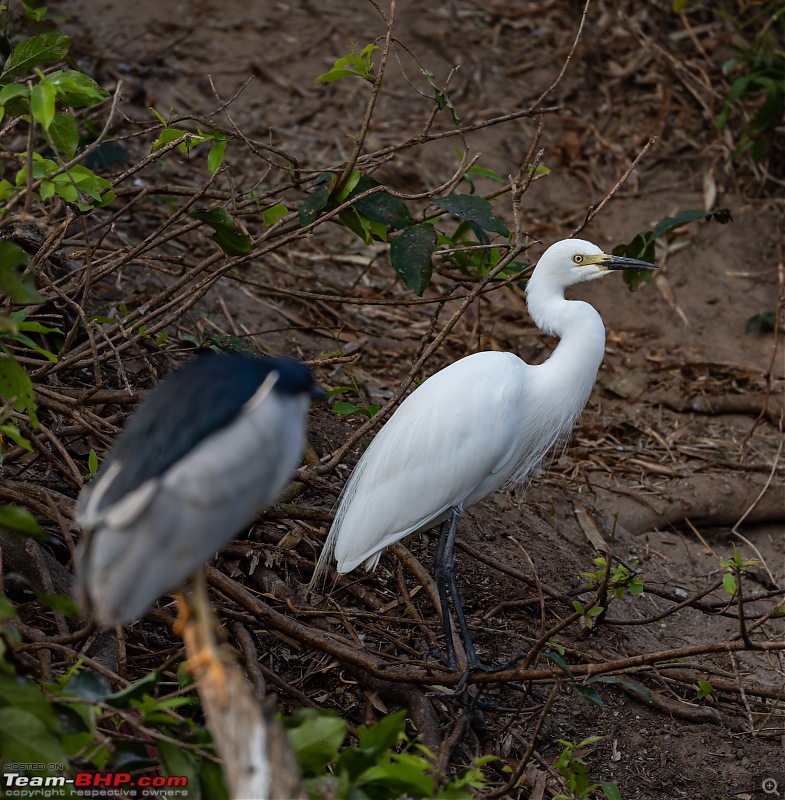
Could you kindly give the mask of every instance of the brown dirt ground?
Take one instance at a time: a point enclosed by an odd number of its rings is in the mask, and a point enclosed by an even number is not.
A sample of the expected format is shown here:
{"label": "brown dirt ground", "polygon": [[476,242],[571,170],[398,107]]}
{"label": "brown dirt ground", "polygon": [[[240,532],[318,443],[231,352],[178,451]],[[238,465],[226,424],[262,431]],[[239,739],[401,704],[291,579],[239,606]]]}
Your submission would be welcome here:
{"label": "brown dirt ground", "polygon": [[[544,244],[571,234],[654,134],[659,140],[609,204],[580,235],[609,249],[677,211],[714,204],[732,209],[733,224],[699,223],[681,229],[662,244],[657,279],[633,295],[613,278],[582,287],[575,294],[597,306],[607,324],[608,344],[598,383],[570,445],[526,491],[496,495],[467,512],[462,530],[463,541],[561,593],[578,590],[595,553],[576,515],[578,507],[624,561],[638,560],[648,592],[613,603],[608,620],[647,620],[719,578],[733,539],[745,558],[760,558],[748,590],[758,596],[785,584],[781,456],[782,358],[774,362],[774,393],[765,385],[775,344],[771,333],[744,334],[747,319],[777,304],[781,208],[774,152],[770,180],[744,162],[728,163],[729,142],[711,124],[726,89],[717,72],[733,32],[711,14],[673,15],[669,3],[599,2],[592,4],[575,58],[547,103],[562,110],[545,116],[541,144],[550,175],[533,183],[523,200],[523,228]],[[368,93],[366,83],[347,80],[323,88],[312,81],[354,42],[365,43],[384,33],[372,6],[352,0],[169,3],[66,0],[58,5],[83,66],[103,82],[124,81],[123,114],[146,120],[146,108],[205,116],[217,108],[206,74],[225,99],[254,77],[230,110],[245,135],[284,147],[308,170],[346,158]],[[778,698],[784,667],[779,652],[704,655],[636,673],[656,697],[651,704],[611,686],[600,690],[606,706],[600,710],[564,687],[546,724],[526,787],[509,796],[542,797],[531,785],[547,779],[549,797],[558,784],[548,770],[561,740],[605,735],[586,755],[593,779],[617,782],[625,800],[753,798],[769,771],[785,776],[782,712]],[[401,0],[394,34],[441,81],[460,63],[449,91],[463,122],[487,119],[527,106],[557,77],[582,15],[580,2],[458,1],[426,4]],[[191,333],[248,334],[259,349],[313,360],[337,351],[358,356],[352,363],[316,370],[326,388],[357,382],[370,401],[384,402],[406,374],[434,309],[428,305],[352,305],[286,297],[237,281],[222,281],[180,325]],[[328,294],[411,299],[395,278],[382,245],[370,248],[335,226],[247,268],[246,278]],[[711,607],[690,607],[643,625],[602,625],[592,637],[582,637],[574,624],[557,637],[576,664],[730,640],[738,631],[736,612],[720,589],[703,598]],[[461,553],[457,570],[482,656],[497,661],[531,644],[543,631],[536,590]],[[334,707],[356,725],[398,705],[386,690],[287,639],[255,632],[261,663],[320,705]],[[425,369],[425,374],[478,349],[501,348],[534,362],[546,358],[554,343],[531,326],[520,290],[494,291],[472,306]],[[386,556],[380,573],[358,580],[389,605],[382,622],[368,622],[358,599],[340,588],[333,597],[364,637],[364,647],[418,662],[429,643],[400,613],[395,556]],[[449,757],[452,768],[481,753],[496,753],[513,766],[522,755],[540,708],[534,700],[517,712],[522,696],[507,687],[484,694],[500,706],[476,716]],[[318,522],[283,520],[258,526],[251,544],[232,549],[222,563],[237,580],[249,572],[249,547],[294,588],[308,579],[307,561],[270,546],[285,531],[307,542],[325,532]],[[420,129],[432,106],[409,87],[393,57],[368,140],[369,151],[403,140]],[[399,191],[419,191],[442,183],[458,165],[451,141],[404,151],[379,173]],[[471,133],[465,141],[486,167],[513,174],[533,141],[537,123],[523,119]],[[312,442],[319,457],[333,452],[363,420],[319,409],[312,414]],[[160,181],[185,182],[199,167],[194,160],[168,158]],[[117,222],[129,241],[139,241],[148,224],[143,213]],[[329,510],[335,494],[311,487],[298,503]],[[151,622],[133,641],[140,652],[167,637]],[[429,568],[432,539],[424,534],[405,544]],[[416,88],[427,91],[414,60],[399,47],[401,65]],[[702,675],[727,688],[697,701],[695,683]],[[145,363],[128,359],[125,368],[142,383],[150,380]],[[783,637],[783,622],[769,622],[758,637],[772,641]],[[782,593],[747,606],[748,613],[768,611]],[[449,734],[457,717],[442,704],[439,722]],[[767,686],[774,698],[739,693],[740,686]],[[548,628],[571,609],[547,604]],[[436,298],[453,280],[437,275],[429,295]],[[349,466],[328,480],[332,492],[340,490]],[[289,711],[299,703],[282,688],[279,701]],[[735,537],[730,530],[763,493]],[[420,615],[434,617],[429,602],[417,600]],[[233,162],[234,174],[260,168]],[[113,302],[128,298],[118,282]],[[497,212],[512,222],[505,199]]]}

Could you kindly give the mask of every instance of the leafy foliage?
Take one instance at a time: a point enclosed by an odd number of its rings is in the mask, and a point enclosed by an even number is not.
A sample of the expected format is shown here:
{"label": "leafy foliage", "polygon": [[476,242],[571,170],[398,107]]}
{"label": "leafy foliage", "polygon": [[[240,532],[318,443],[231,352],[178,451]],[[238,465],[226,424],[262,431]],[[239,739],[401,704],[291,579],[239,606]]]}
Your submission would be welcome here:
{"label": "leafy foliage", "polygon": [[282,718],[306,780],[306,787],[314,800],[332,798],[339,800],[396,800],[403,797],[418,798],[469,799],[474,796],[472,791],[488,785],[481,768],[489,759],[481,759],[470,768],[451,779],[440,789],[432,772],[436,757],[425,747],[412,743],[404,733],[406,711],[402,710],[387,716],[371,727],[361,726],[356,731],[357,745],[343,746],[347,728],[346,723],[334,714],[313,709],[302,709],[291,717]]}
{"label": "leafy foliage", "polygon": [[699,680],[697,684],[697,688],[696,695],[698,700],[702,700],[709,696],[713,693],[714,689],[713,685],[709,682],[704,680]]}
{"label": "leafy foliage", "polygon": [[741,128],[740,140],[733,152],[734,158],[748,151],[755,163],[760,163],[767,154],[785,112],[785,54],[777,40],[776,32],[785,12],[782,4],[771,3],[767,21],[751,46],[733,46],[734,55],[723,64],[723,73],[733,79],[723,107],[716,119],[717,128],[722,132],[729,124],[735,112],[743,101],[755,101],[758,107]]}
{"label": "leafy foliage", "polygon": [[370,82],[373,82],[373,72],[372,55],[379,47],[373,44],[368,44],[358,54],[353,46],[349,54],[338,59],[330,70],[317,78],[317,82],[327,83],[350,77],[358,77]]}
{"label": "leafy foliage", "polygon": [[191,216],[207,224],[214,230],[213,239],[216,243],[226,254],[231,256],[244,255],[250,252],[253,247],[253,241],[248,234],[240,230],[236,221],[228,212],[221,208],[215,208],[208,211],[197,210],[189,213]]}
{"label": "leafy foliage", "polygon": [[[640,259],[651,262],[656,262],[655,241],[670,232],[682,226],[701,219],[713,220],[721,224],[726,224],[732,220],[730,211],[726,208],[718,208],[709,211],[691,210],[682,211],[672,217],[665,217],[659,221],[653,230],[639,233],[629,243],[617,246],[613,250],[614,255]],[[643,282],[647,282],[651,280],[653,273],[646,271],[624,271],[623,279],[632,292]]]}
{"label": "leafy foliage", "polygon": [[[0,655],[0,758],[32,766],[24,770],[25,775],[66,776],[79,772],[118,771],[184,776],[188,778],[189,798],[217,800],[228,797],[220,773],[213,760],[209,734],[197,721],[199,702],[193,694],[171,696],[162,692],[161,678],[155,671],[125,688],[113,692],[106,678],[77,664],[43,688],[15,674],[10,664]],[[290,717],[282,717],[312,799],[391,800],[402,797],[471,800],[474,790],[488,785],[481,768],[489,759],[482,759],[440,787],[433,773],[434,755],[424,747],[410,741],[404,733],[406,710],[388,715],[375,725],[358,727],[356,744],[346,744],[347,724],[333,713],[307,708]],[[116,740],[107,733],[115,727],[124,729],[124,735]],[[7,618],[2,624],[6,638],[14,633]],[[131,725],[139,743],[127,740]],[[77,797],[66,788],[62,797]],[[189,690],[189,681],[183,680],[183,688]]]}
{"label": "leafy foliage", "polygon": [[[633,597],[642,596],[644,589],[643,581],[624,564],[615,564],[611,566],[607,590],[609,596],[620,600],[628,590]],[[603,557],[597,557],[592,562],[600,569],[595,572],[583,572],[582,575],[588,579],[588,588],[594,588],[600,585],[607,569],[607,559]],[[639,561],[633,560],[632,567],[636,566]]]}
{"label": "leafy foliage", "polygon": [[720,562],[720,566],[728,570],[723,577],[723,587],[728,595],[735,596],[738,590],[738,583],[742,574],[750,567],[760,562],[756,559],[743,559],[734,541],[733,546],[733,553],[731,558],[724,559]]}
{"label": "leafy foliage", "polygon": [[553,800],[588,800],[599,787],[607,800],[614,800],[621,797],[617,786],[612,783],[591,783],[588,767],[583,757],[578,752],[602,740],[603,736],[594,736],[577,743],[561,739],[557,740],[564,748],[553,765],[554,769],[564,778],[567,784],[569,794],[559,794],[554,796]]}
{"label": "leafy foliage", "polygon": [[459,218],[478,225],[484,230],[497,233],[503,236],[509,236],[509,230],[501,220],[493,214],[491,203],[483,197],[471,195],[453,195],[434,201],[437,206],[452,213]]}
{"label": "leafy foliage", "polygon": [[40,526],[31,513],[26,509],[15,505],[5,504],[0,506],[0,525],[11,530],[27,536],[32,536],[37,537],[44,536]]}
{"label": "leafy foliage", "polygon": [[[189,798],[228,798],[220,773],[214,762],[209,732],[192,718],[176,712],[189,712],[196,717],[199,705],[194,696],[154,697],[160,689],[160,676],[154,672],[124,689],[113,691],[105,678],[76,663],[64,674],[42,687],[15,674],[11,665],[2,654],[2,642],[15,638],[12,615],[4,614],[0,626],[0,758],[28,765],[22,772],[27,776],[72,777],[75,772],[100,772],[113,771],[184,776],[188,778]],[[66,783],[58,797],[78,797]],[[113,730],[124,730],[124,735],[116,739],[109,734]],[[63,614],[76,613],[62,604],[59,609]],[[135,736],[137,741],[128,740],[128,734]]]}
{"label": "leafy foliage", "polygon": [[766,311],[751,317],[747,322],[744,334],[774,332],[776,323],[776,311]]}
{"label": "leafy foliage", "polygon": [[162,129],[158,136],[151,145],[151,151],[153,152],[177,141],[176,150],[181,153],[186,155],[196,148],[203,144],[211,144],[207,159],[207,166],[210,173],[214,174],[222,164],[229,139],[223,132],[207,133],[198,128],[196,133],[190,132],[186,130],[172,127],[172,120],[167,120],[158,112],[154,109],[150,109],[153,114],[162,125]]}
{"label": "leafy foliage", "polygon": [[407,229],[394,240],[390,249],[390,259],[397,273],[406,286],[415,292],[418,296],[422,296],[431,278],[433,271],[432,257],[437,241],[437,234],[434,226],[429,223],[421,223]]}

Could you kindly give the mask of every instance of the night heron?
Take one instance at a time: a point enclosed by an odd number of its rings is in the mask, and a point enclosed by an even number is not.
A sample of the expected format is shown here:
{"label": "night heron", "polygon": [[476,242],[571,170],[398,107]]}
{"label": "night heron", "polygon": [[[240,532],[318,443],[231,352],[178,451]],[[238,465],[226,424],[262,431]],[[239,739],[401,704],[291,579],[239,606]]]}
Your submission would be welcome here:
{"label": "night heron", "polygon": [[555,444],[566,441],[590,396],[604,352],[605,330],[600,314],[587,302],[565,300],[564,291],[572,285],[600,278],[615,270],[651,270],[657,267],[646,262],[606,254],[588,241],[573,239],[555,243],[543,255],[527,284],[527,305],[532,318],[541,330],[561,340],[547,362],[533,367],[509,352],[482,352],[461,359],[426,380],[400,406],[367,448],[349,479],[310,586],[315,586],[332,558],[339,573],[348,573],[362,564],[368,570],[374,569],[386,547],[408,535],[441,524],[435,569],[450,666],[456,667],[448,604],[449,589],[464,641],[468,669],[490,669],[478,659],[463,613],[454,571],[453,548],[461,512],[502,487],[516,485],[527,479]]}
{"label": "night heron", "polygon": [[165,379],[143,400],[97,474],[79,497],[75,521],[88,533],[77,552],[77,592],[92,607],[96,621],[103,627],[126,624],[142,616],[160,595],[174,589],[251,522],[258,509],[275,501],[299,464],[304,447],[306,418],[312,397],[319,396],[308,367],[294,360],[211,353],[195,358]]}

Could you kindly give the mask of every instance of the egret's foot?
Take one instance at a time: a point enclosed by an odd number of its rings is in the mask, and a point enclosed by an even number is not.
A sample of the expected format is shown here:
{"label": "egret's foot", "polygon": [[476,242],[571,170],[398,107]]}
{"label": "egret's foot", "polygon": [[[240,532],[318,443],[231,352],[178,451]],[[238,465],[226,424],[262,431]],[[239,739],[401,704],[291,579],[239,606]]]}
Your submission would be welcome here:
{"label": "egret's foot", "polygon": [[[475,656],[467,662],[466,668],[456,690],[462,689],[465,685],[469,677],[472,673],[479,672],[493,673],[505,671],[514,667],[524,659],[527,653],[523,653],[510,660],[501,664],[494,665],[485,663],[480,659]],[[512,682],[506,682],[504,684],[521,691],[526,691],[524,687],[519,684]]]}
{"label": "egret's foot", "polygon": [[489,664],[482,661],[478,658],[472,659],[466,668],[473,672],[484,672],[493,673],[505,671],[514,667],[524,659],[527,654],[523,653],[504,663],[495,665]]}
{"label": "egret's foot", "polygon": [[427,669],[428,661],[432,658],[436,660],[443,666],[451,670],[456,670],[458,667],[457,662],[451,664],[450,661],[449,652],[446,656],[438,647],[433,647],[426,652],[424,658],[424,665]]}

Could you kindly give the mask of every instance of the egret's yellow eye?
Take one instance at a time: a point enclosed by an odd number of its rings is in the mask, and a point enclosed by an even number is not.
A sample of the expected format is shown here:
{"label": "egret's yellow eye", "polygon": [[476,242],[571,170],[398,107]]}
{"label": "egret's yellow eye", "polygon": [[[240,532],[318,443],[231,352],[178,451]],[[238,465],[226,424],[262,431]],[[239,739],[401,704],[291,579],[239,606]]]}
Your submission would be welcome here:
{"label": "egret's yellow eye", "polygon": [[572,256],[572,260],[575,264],[579,264],[583,263],[584,259],[584,255],[576,254]]}

